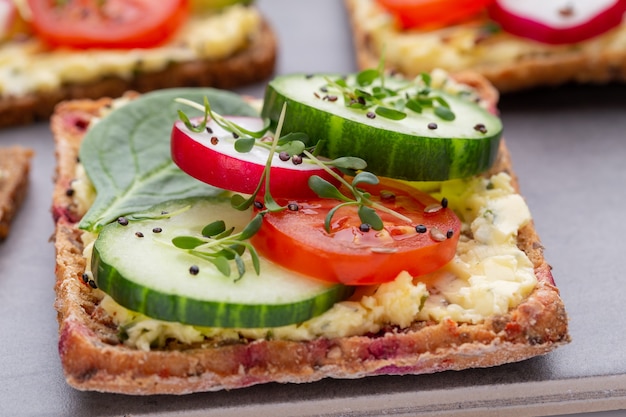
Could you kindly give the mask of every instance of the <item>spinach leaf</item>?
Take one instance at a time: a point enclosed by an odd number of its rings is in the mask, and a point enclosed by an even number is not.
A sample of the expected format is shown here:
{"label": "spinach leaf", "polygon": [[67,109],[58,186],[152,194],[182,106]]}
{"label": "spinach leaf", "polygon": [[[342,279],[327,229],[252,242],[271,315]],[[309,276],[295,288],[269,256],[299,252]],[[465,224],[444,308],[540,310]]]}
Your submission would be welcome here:
{"label": "spinach leaf", "polygon": [[172,162],[170,154],[170,135],[173,123],[178,119],[177,110],[181,109],[190,116],[202,116],[199,111],[175,102],[176,98],[182,97],[201,103],[207,96],[213,109],[222,114],[231,115],[258,116],[258,112],[249,105],[237,94],[209,88],[176,88],[147,93],[115,110],[89,129],[82,143],[79,156],[89,178],[96,189],[97,197],[79,225],[81,229],[95,231],[121,216],[149,208],[164,201],[189,197],[215,195],[222,191],[201,182],[185,174]]}

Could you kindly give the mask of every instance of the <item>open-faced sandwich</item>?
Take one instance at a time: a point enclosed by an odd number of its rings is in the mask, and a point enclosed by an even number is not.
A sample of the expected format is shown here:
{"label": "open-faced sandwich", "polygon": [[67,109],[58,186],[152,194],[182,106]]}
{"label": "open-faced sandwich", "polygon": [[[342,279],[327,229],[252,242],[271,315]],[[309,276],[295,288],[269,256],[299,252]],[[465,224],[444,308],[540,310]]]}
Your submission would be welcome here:
{"label": "open-faced sandwich", "polygon": [[497,92],[479,75],[453,79],[440,70],[409,80],[371,69],[347,76],[332,74],[278,76],[269,83],[263,103],[250,102],[232,93],[211,89],[176,89],[95,101],[69,101],[59,105],[52,119],[58,164],[52,211],[56,225],[56,304],[60,329],[59,352],[68,383],[77,389],[134,394],[176,394],[239,388],[267,382],[302,383],[327,378],[352,378],[388,374],[419,374],[499,365],[541,355],[569,342],[567,316],[524,199],[520,196],[496,111]]}
{"label": "open-faced sandwich", "polygon": [[162,88],[185,86],[205,86],[231,88],[269,78],[274,69],[277,47],[275,35],[268,23],[251,1],[222,0],[96,1],[0,0],[0,127],[47,119],[58,102],[68,99],[118,97],[128,90],[144,92]]}
{"label": "open-faced sandwich", "polygon": [[557,0],[548,2],[535,0],[345,0],[353,31],[358,64],[364,69],[375,65],[383,55],[389,68],[411,77],[434,68],[443,68],[453,73],[469,70],[481,73],[502,93],[541,86],[554,86],[566,83],[603,83],[626,80],[626,24],[623,18],[626,11],[626,0]]}

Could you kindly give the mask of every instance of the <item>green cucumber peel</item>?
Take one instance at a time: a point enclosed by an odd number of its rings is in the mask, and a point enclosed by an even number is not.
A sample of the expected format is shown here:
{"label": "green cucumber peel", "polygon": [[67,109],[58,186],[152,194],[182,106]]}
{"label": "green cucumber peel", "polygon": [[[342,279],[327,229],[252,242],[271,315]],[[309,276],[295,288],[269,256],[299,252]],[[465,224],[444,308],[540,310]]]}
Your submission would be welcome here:
{"label": "green cucumber peel", "polygon": [[80,160],[96,191],[96,199],[81,221],[79,228],[95,232],[119,217],[143,210],[167,200],[219,194],[223,191],[197,181],[183,172],[172,162],[170,152],[170,134],[173,123],[177,120],[181,104],[175,102],[176,98],[183,97],[193,100],[202,100],[207,96],[213,107],[223,113],[257,117],[259,113],[236,94],[208,88],[198,89],[165,89],[164,90],[145,94],[113,111],[89,129],[84,137],[79,154]]}
{"label": "green cucumber peel", "polygon": [[316,156],[332,159],[348,156],[360,158],[367,163],[367,170],[380,176],[413,181],[437,181],[474,176],[488,170],[496,159],[502,132],[501,120],[477,103],[478,95],[469,87],[458,88],[450,80],[436,85],[430,74],[422,74],[410,80],[385,74],[380,68],[346,76],[335,74],[320,74],[314,75],[296,74],[277,76],[267,86],[262,114],[276,123],[280,109],[285,102],[289,103],[290,112],[284,122],[283,133],[304,132],[310,137]]}

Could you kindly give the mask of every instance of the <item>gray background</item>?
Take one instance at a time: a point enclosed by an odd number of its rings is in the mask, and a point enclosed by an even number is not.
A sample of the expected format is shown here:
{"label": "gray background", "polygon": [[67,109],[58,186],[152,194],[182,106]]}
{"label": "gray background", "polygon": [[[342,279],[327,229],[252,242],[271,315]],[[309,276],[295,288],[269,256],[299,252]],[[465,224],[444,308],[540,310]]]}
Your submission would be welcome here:
{"label": "gray background", "polygon": [[[505,136],[512,153],[514,166],[546,250],[546,255],[569,312],[573,343],[546,356],[490,369],[417,376],[384,376],[351,381],[326,381],[304,385],[264,385],[236,391],[181,396],[132,397],[78,392],[65,385],[57,353],[57,323],[53,307],[54,249],[49,239],[53,231],[50,206],[54,168],[53,142],[46,124],[0,131],[0,146],[18,143],[35,148],[30,192],[8,240],[0,245],[0,333],[3,337],[0,354],[0,415],[92,415],[113,416],[150,414],[169,415],[240,415],[247,411],[259,415],[391,415],[536,416],[626,409],[626,315],[624,311],[625,252],[626,160],[626,85],[611,85],[602,87],[570,86],[502,96],[500,107],[505,127]],[[272,22],[281,41],[277,72],[356,71],[347,19],[340,1],[262,0],[257,2]],[[261,96],[263,84],[239,90]],[[623,410],[587,415],[613,417],[626,415]]]}

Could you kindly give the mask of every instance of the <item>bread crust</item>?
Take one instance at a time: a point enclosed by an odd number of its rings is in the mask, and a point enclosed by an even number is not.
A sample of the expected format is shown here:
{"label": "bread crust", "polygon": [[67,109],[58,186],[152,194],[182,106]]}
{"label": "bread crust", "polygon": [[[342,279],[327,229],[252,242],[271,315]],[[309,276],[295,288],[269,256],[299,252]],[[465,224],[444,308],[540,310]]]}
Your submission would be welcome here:
{"label": "bread crust", "polygon": [[0,242],[8,237],[12,220],[18,211],[27,193],[29,186],[29,179],[30,165],[34,152],[32,149],[20,146],[13,146],[0,148]]}
{"label": "bread crust", "polygon": [[274,72],[278,46],[275,33],[267,20],[263,19],[260,30],[255,37],[251,38],[247,47],[230,56],[220,59],[210,59],[172,63],[162,70],[153,72],[138,72],[128,79],[117,76],[110,76],[91,82],[65,84],[56,90],[26,94],[22,96],[8,96],[0,98],[0,128],[48,120],[54,110],[55,105],[62,101],[82,99],[97,99],[103,97],[119,97],[127,91],[145,92],[165,88],[202,86],[229,89],[256,82],[269,78]]}
{"label": "bread crust", "polygon": [[[568,83],[590,83],[605,84],[611,82],[621,82],[626,81],[626,60],[624,56],[623,48],[608,48],[600,50],[593,50],[593,57],[582,48],[572,47],[553,53],[536,53],[527,55],[522,58],[501,63],[488,63],[461,70],[454,70],[454,72],[470,72],[479,73],[489,80],[500,92],[513,92],[538,87],[553,87]],[[344,0],[351,26],[357,64],[360,69],[377,67],[382,54],[375,46],[371,40],[371,35],[364,24],[356,16],[359,0]],[[423,69],[412,68],[409,64],[401,62],[392,62],[386,61],[387,67],[410,77],[417,76]],[[415,44],[415,48],[419,48],[419,44]]]}
{"label": "bread crust", "polygon": [[[97,113],[100,106],[108,104],[108,99],[97,101],[75,101],[61,104],[52,118],[52,129],[55,137],[58,162],[52,212],[55,218],[56,278],[56,304],[59,326],[59,351],[67,383],[78,389],[140,395],[163,394],[181,394],[239,388],[267,382],[302,383],[328,378],[355,378],[384,374],[420,374],[479,367],[488,367],[522,360],[549,352],[569,341],[567,314],[552,277],[551,269],[544,259],[542,246],[531,222],[519,232],[518,246],[527,253],[534,265],[538,283],[531,296],[506,314],[490,318],[479,324],[460,324],[450,320],[439,322],[416,322],[406,329],[388,328],[377,334],[330,339],[322,338],[310,341],[260,340],[234,344],[172,345],[164,349],[145,352],[120,344],[116,327],[103,309],[97,307],[101,296],[81,279],[85,266],[82,250],[81,235],[76,223],[80,219],[65,191],[73,179],[76,157],[85,126],[83,121]],[[498,159],[491,173],[507,171],[518,187],[506,146],[502,141]],[[474,75],[472,83],[482,80],[483,91],[494,92],[485,80]]]}

